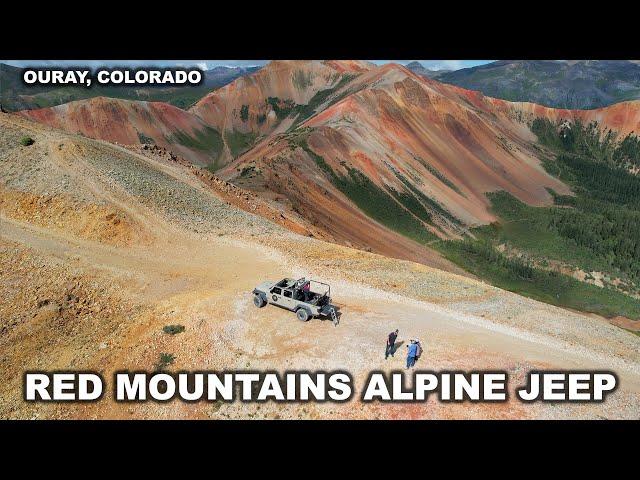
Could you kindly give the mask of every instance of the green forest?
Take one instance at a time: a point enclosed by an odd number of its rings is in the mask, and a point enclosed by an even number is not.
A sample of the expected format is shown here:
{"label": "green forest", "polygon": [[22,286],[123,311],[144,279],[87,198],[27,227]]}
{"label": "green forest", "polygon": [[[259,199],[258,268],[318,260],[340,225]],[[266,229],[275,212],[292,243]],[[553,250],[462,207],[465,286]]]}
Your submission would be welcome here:
{"label": "green forest", "polygon": [[[558,195],[553,191],[554,207],[530,207],[504,191],[487,195],[499,222],[472,230],[473,239],[435,242],[434,246],[448,258],[469,271],[500,287],[553,304],[609,316],[622,315],[635,319],[640,318],[640,300],[631,296],[640,294],[640,178],[632,171],[640,166],[640,139],[633,134],[620,139],[612,130],[602,131],[595,122],[585,125],[579,121],[554,123],[545,119],[535,119],[530,126],[541,144],[553,153],[551,157],[542,159],[545,169],[571,187],[575,195]],[[602,272],[604,288],[577,280],[560,272],[558,265],[579,268],[588,272]],[[586,279],[594,278],[588,273]]]}

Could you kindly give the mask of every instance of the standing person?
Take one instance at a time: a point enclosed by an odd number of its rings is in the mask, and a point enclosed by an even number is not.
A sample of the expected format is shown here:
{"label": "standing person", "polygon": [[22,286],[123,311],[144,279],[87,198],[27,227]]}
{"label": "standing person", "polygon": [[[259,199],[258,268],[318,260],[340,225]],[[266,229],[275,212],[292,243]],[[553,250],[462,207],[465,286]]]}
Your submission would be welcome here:
{"label": "standing person", "polygon": [[389,355],[394,356],[395,350],[395,344],[398,334],[399,330],[397,328],[395,331],[391,332],[388,336],[386,345],[385,358],[386,359],[387,359]]}
{"label": "standing person", "polygon": [[415,365],[416,359],[417,349],[418,347],[416,343],[412,340],[408,346],[406,347],[408,348],[407,355],[407,369],[412,367]]}
{"label": "standing person", "polygon": [[421,355],[423,352],[423,348],[419,339],[415,339],[415,341],[414,342],[417,348],[416,349],[416,354],[415,359],[416,361],[420,359]]}

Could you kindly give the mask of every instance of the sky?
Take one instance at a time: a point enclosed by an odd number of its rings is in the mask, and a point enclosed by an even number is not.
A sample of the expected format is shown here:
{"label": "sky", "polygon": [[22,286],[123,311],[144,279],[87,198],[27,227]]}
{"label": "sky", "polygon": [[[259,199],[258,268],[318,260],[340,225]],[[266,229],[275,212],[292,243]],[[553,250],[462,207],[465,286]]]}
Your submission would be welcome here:
{"label": "sky", "polygon": [[[220,66],[241,66],[246,67],[266,64],[269,60],[88,60],[0,60],[0,62],[19,67],[31,66],[56,67],[86,66],[91,68],[106,67],[190,67],[197,66],[205,70]],[[491,62],[491,60],[418,60],[426,69],[437,70],[456,70],[475,66]],[[370,60],[379,65],[392,62],[404,65],[414,60]]]}

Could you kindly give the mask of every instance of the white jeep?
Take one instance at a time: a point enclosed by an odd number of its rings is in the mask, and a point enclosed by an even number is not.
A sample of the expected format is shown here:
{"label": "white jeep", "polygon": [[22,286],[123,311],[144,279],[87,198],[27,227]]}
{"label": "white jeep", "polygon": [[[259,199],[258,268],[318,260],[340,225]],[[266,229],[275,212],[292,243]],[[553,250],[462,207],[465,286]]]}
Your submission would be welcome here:
{"label": "white jeep", "polygon": [[253,302],[259,309],[269,303],[286,309],[295,312],[298,319],[305,322],[314,317],[331,319],[336,327],[339,322],[337,308],[331,304],[330,288],[328,284],[312,280],[307,280],[303,277],[297,280],[286,278],[278,282],[263,282],[253,290]]}

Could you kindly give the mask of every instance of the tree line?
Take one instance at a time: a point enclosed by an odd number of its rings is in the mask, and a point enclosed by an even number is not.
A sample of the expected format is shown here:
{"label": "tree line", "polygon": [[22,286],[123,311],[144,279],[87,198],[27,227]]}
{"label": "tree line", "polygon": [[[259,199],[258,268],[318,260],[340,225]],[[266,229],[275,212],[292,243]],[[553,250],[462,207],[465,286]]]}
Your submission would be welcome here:
{"label": "tree line", "polygon": [[532,132],[537,135],[540,142],[558,152],[570,153],[586,157],[596,161],[627,169],[640,166],[640,137],[631,133],[620,139],[618,133],[610,129],[601,129],[598,123],[593,121],[586,125],[579,119],[572,122],[560,119],[555,123],[545,118],[536,118],[530,125]]}
{"label": "tree line", "polygon": [[538,137],[539,141],[558,153],[555,162],[546,162],[545,166],[573,187],[576,197],[556,196],[556,203],[574,207],[569,209],[553,208],[548,226],[564,237],[588,249],[598,256],[605,259],[609,265],[640,279],[640,177],[629,172],[630,166],[640,166],[640,140],[635,134],[629,134],[620,141],[612,130],[602,131],[596,122],[585,125],[579,121],[571,122],[561,121],[554,123],[546,119],[537,119],[532,122],[532,130]]}

